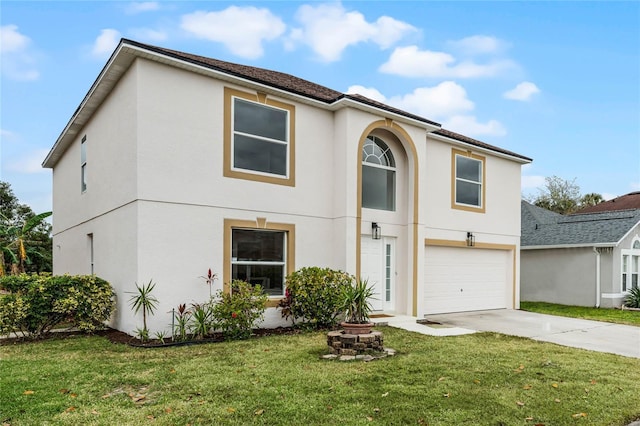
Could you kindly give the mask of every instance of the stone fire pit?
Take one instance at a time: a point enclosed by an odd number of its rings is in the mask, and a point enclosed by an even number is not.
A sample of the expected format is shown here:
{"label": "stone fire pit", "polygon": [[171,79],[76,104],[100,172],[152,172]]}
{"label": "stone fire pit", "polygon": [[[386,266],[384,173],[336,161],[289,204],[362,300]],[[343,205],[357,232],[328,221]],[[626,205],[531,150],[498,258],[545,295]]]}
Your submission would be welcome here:
{"label": "stone fire pit", "polygon": [[369,361],[394,355],[395,351],[392,349],[385,349],[383,346],[383,333],[374,330],[367,334],[349,334],[342,330],[332,331],[327,334],[327,344],[329,347],[330,353],[321,357],[325,359],[356,360]]}

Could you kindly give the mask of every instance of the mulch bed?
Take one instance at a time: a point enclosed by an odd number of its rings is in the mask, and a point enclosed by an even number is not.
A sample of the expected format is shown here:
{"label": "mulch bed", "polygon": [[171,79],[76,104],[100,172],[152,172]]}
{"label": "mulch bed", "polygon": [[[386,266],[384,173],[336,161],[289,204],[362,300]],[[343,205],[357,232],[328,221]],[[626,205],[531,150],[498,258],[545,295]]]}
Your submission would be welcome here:
{"label": "mulch bed", "polygon": [[[206,339],[185,341],[183,342],[172,342],[171,338],[166,338],[164,343],[157,340],[151,340],[147,342],[143,342],[137,338],[120,331],[110,328],[97,331],[92,335],[103,336],[115,344],[124,344],[136,347],[152,348],[210,343],[215,343],[224,341],[223,337],[221,333],[215,333]],[[61,339],[68,339],[88,335],[78,331],[58,331],[50,333],[43,337],[37,340],[18,337],[0,339],[0,346],[12,345],[31,342],[40,340]],[[291,327],[277,327],[279,328],[259,329],[254,329],[251,338],[257,338],[274,335],[294,335],[302,332],[300,329]]]}

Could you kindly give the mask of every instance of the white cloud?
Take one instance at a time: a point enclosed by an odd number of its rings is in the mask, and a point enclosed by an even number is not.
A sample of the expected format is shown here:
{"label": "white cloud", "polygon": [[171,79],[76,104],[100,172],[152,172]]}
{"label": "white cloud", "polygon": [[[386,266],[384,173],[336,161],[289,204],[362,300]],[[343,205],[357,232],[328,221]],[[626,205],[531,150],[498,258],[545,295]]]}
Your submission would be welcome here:
{"label": "white cloud", "polygon": [[515,63],[506,59],[497,59],[485,64],[480,64],[470,61],[457,62],[454,56],[448,53],[425,50],[421,50],[415,46],[398,47],[392,53],[388,61],[379,68],[380,72],[408,77],[457,78],[492,77],[503,73],[508,70],[516,67]]}
{"label": "white cloud", "polygon": [[[522,175],[521,180],[521,189],[524,190],[537,189],[543,187],[545,184],[545,177],[537,175]],[[524,166],[522,172],[525,173]]]}
{"label": "white cloud", "polygon": [[503,125],[498,120],[490,120],[485,123],[478,122],[476,117],[471,115],[457,115],[449,118],[442,123],[443,127],[448,129],[471,137],[494,136],[504,136],[507,132]]}
{"label": "white cloud", "polygon": [[27,48],[31,40],[26,36],[20,33],[16,25],[8,25],[0,27],[0,53],[4,53],[17,52],[22,51]]}
{"label": "white cloud", "polygon": [[128,4],[125,8],[125,13],[130,14],[136,14],[144,12],[155,11],[160,9],[160,4],[157,2],[135,2]]}
{"label": "white cloud", "polygon": [[100,34],[96,39],[92,48],[92,55],[97,58],[104,59],[110,55],[114,51],[118,44],[121,36],[120,32],[114,29],[103,29]]}
{"label": "white cloud", "polygon": [[445,81],[433,87],[423,87],[417,88],[411,93],[401,96],[392,97],[388,100],[390,104],[404,110],[432,119],[442,119],[465,112],[470,111],[474,109],[474,103],[467,98],[466,90],[458,84],[452,81]]}
{"label": "white cloud", "polygon": [[298,44],[308,45],[322,61],[330,62],[339,60],[344,50],[349,46],[364,42],[373,42],[383,49],[389,48],[407,35],[416,32],[416,28],[405,22],[384,15],[373,22],[367,22],[363,14],[357,11],[348,11],[339,3],[329,3],[316,6],[304,5],[299,8],[296,14],[296,18],[303,28],[294,28],[290,33],[287,47],[292,49]]}
{"label": "white cloud", "polygon": [[408,94],[388,98],[375,88],[356,85],[349,87],[347,93],[356,93],[418,115],[427,118],[442,122],[443,127],[469,136],[504,136],[507,132],[503,125],[497,120],[490,120],[485,123],[479,122],[475,116],[466,114],[474,109],[474,103],[467,98],[466,90],[458,84],[452,81],[445,81],[434,87],[421,87]]}
{"label": "white cloud", "polygon": [[244,7],[231,6],[219,12],[210,12],[198,11],[181,16],[181,28],[196,37],[224,44],[231,52],[238,56],[251,59],[258,58],[264,54],[263,43],[278,37],[285,32],[286,26],[282,20],[265,8],[258,8],[250,6]]}
{"label": "white cloud", "polygon": [[491,36],[479,35],[476,35],[468,37],[455,41],[451,41],[447,43],[451,48],[456,50],[463,54],[471,56],[482,54],[494,54],[499,53],[506,48],[507,44],[501,40]]}
{"label": "white cloud", "polygon": [[4,129],[0,129],[0,140],[3,142],[8,141],[12,141],[16,140],[17,136],[14,132]]}
{"label": "white cloud", "polygon": [[601,195],[605,201],[608,201],[612,199],[617,198],[617,195],[609,193],[602,193]]}
{"label": "white cloud", "polygon": [[47,170],[42,168],[42,163],[49,152],[49,149],[36,149],[27,153],[21,158],[10,163],[7,168],[8,170],[19,173],[30,174],[46,172]]}
{"label": "white cloud", "polygon": [[148,28],[135,28],[130,30],[133,37],[140,40],[156,42],[160,41],[164,41],[168,39],[168,35],[166,32],[155,30]]}
{"label": "white cloud", "polygon": [[507,99],[522,101],[526,101],[530,100],[532,96],[540,92],[539,88],[533,83],[525,81],[519,84],[514,88],[504,93],[503,97]]}
{"label": "white cloud", "polygon": [[1,64],[0,69],[3,75],[13,80],[25,81],[29,81],[38,79],[40,75],[35,66],[36,62],[36,54],[32,51],[30,38],[26,36],[18,31],[18,26],[10,24],[0,27],[0,60]]}
{"label": "white cloud", "polygon": [[387,98],[380,92],[374,88],[367,88],[363,86],[359,85],[354,85],[347,88],[347,93],[352,94],[359,94],[374,100],[385,103]]}

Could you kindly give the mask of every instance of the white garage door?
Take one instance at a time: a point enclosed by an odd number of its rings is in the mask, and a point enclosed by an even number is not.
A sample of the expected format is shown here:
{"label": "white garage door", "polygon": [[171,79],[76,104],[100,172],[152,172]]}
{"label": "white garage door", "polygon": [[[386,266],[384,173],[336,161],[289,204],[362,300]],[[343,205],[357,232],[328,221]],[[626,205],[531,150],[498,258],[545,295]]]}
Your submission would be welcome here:
{"label": "white garage door", "polygon": [[488,249],[440,247],[427,246],[425,252],[425,313],[429,314],[507,308],[512,286],[510,252],[505,250],[492,250]]}

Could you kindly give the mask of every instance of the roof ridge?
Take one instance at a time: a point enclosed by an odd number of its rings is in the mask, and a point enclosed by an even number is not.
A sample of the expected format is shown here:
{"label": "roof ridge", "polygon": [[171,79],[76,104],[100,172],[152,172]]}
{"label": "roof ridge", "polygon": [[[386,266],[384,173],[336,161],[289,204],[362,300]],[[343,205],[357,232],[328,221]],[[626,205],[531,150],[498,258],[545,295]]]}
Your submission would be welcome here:
{"label": "roof ridge", "polygon": [[[299,77],[279,71],[231,62],[139,42],[131,39],[122,38],[120,43],[126,43],[162,54],[169,55],[177,59],[189,61],[230,74],[272,86],[288,92],[294,93],[330,104],[345,98],[415,120],[440,127],[441,124],[426,118],[372,99],[358,93],[344,93]],[[433,133],[475,146],[518,158],[532,162],[531,158],[478,140],[452,131],[440,128]],[[282,83],[284,78],[286,84]]]}

